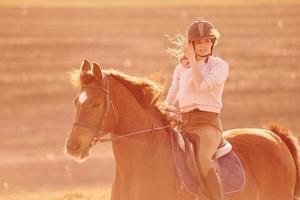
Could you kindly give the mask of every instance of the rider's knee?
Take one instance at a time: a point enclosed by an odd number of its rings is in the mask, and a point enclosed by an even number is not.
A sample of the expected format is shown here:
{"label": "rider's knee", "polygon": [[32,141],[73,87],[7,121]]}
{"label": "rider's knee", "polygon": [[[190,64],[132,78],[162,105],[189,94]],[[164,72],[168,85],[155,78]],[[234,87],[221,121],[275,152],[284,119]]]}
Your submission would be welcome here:
{"label": "rider's knee", "polygon": [[202,173],[207,174],[213,167],[213,161],[211,160],[200,160],[199,163],[199,167],[202,172]]}

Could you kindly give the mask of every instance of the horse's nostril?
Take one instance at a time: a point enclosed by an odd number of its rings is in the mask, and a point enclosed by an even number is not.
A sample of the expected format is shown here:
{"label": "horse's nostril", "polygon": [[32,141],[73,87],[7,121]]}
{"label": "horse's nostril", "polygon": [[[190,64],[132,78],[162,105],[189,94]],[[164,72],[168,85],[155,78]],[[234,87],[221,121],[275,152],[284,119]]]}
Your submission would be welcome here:
{"label": "horse's nostril", "polygon": [[78,143],[74,143],[70,145],[70,149],[73,151],[79,151],[81,147],[82,146]]}

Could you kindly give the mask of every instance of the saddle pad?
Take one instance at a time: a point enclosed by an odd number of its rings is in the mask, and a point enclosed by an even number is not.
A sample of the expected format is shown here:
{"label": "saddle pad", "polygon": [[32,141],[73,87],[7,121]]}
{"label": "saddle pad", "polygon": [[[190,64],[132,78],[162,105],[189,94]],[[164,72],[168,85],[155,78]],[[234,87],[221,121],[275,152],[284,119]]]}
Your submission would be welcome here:
{"label": "saddle pad", "polygon": [[[214,165],[216,169],[220,176],[224,193],[229,193],[236,192],[242,190],[245,184],[245,177],[242,165],[237,155],[232,151],[226,155],[221,157],[214,161]],[[198,178],[194,176],[189,170],[187,166],[186,161],[185,154],[181,148],[179,148],[178,139],[176,132],[175,134],[172,134],[172,149],[177,171],[182,183],[186,190],[192,194],[197,195],[201,195],[198,189],[199,185]]]}

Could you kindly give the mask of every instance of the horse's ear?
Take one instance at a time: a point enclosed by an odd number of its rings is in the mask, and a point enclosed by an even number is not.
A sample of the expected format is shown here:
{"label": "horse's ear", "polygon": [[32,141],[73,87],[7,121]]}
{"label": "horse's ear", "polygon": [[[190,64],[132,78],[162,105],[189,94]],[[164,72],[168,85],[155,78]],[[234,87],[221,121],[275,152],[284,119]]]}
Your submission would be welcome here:
{"label": "horse's ear", "polygon": [[102,80],[103,76],[102,72],[99,66],[95,63],[93,63],[92,66],[92,72],[94,76],[96,79],[97,80]]}
{"label": "horse's ear", "polygon": [[85,59],[84,59],[80,68],[80,72],[83,74],[85,74],[92,69],[91,68],[91,67],[89,62]]}

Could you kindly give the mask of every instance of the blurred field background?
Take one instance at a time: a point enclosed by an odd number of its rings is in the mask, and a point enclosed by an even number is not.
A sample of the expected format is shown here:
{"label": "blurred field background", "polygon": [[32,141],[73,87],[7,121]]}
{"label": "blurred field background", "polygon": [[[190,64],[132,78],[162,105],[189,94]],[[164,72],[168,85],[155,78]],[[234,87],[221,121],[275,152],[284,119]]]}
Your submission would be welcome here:
{"label": "blurred field background", "polygon": [[160,75],[162,80],[170,81],[176,60],[164,51],[171,46],[164,34],[184,33],[187,26],[197,18],[203,17],[212,21],[221,32],[221,39],[214,53],[230,63],[230,74],[225,87],[222,120],[225,129],[248,127],[259,127],[266,122],[277,121],[290,128],[300,137],[299,111],[300,89],[300,67],[299,63],[300,49],[300,1],[255,0],[250,2],[233,0],[226,1],[173,1],[169,0],[161,2],[155,0],[147,3],[136,0],[122,1],[78,0],[72,1],[0,0],[0,87],[1,91],[0,104],[0,200],[40,200],[109,199],[110,187],[113,178],[114,164],[110,144],[99,145],[94,149],[91,157],[87,162],[77,163],[64,154],[64,143],[73,119],[74,112],[72,102],[77,90],[70,85],[67,73],[73,68],[78,68],[84,58],[97,62],[106,69],[113,68],[134,76],[147,76]]}

